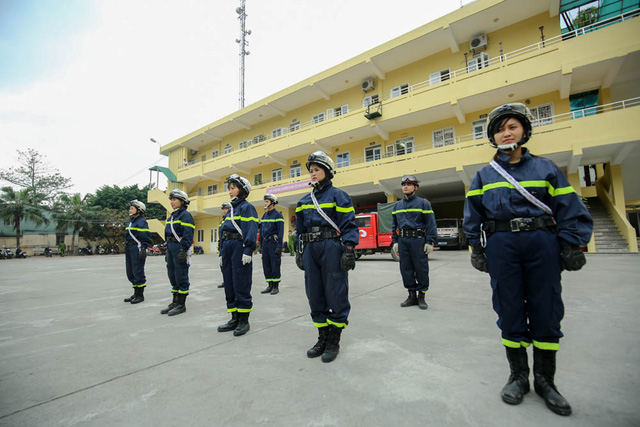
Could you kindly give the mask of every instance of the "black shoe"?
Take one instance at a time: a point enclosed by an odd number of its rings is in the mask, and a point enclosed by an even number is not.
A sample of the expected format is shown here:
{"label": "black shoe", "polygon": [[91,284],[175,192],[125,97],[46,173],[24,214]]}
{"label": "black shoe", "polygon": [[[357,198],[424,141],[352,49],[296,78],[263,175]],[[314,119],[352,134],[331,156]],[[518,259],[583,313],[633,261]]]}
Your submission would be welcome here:
{"label": "black shoe", "polygon": [[504,402],[512,405],[516,405],[521,403],[525,394],[530,391],[529,374],[529,369],[526,348],[522,347],[516,348],[505,347],[508,361],[510,366],[510,375],[507,383],[503,388],[501,392],[501,397]]}
{"label": "black shoe", "polygon": [[136,294],[135,293],[135,289],[137,288],[134,288],[134,294],[129,297],[124,299],[125,304],[126,303],[130,303],[133,298],[134,300],[134,298]]}
{"label": "black shoe", "polygon": [[224,288],[225,284],[224,286],[224,283],[222,283],[216,287],[220,288]]}
{"label": "black shoe", "polygon": [[164,309],[162,309],[160,313],[163,314],[168,314],[177,304],[178,306],[177,299],[178,295],[177,293],[173,293],[173,298],[172,303],[171,303]]}
{"label": "black shoe", "polygon": [[238,324],[235,330],[234,331],[234,336],[241,336],[247,333],[250,329],[250,325],[248,321],[249,317],[249,312],[241,312],[239,313],[238,314]]}
{"label": "black shoe", "polygon": [[318,340],[312,348],[307,351],[307,357],[311,358],[315,358],[320,356],[324,353],[326,346],[326,339],[327,335],[328,327],[318,327]]}
{"label": "black shoe", "polygon": [[178,294],[177,301],[177,305],[172,308],[167,314],[169,315],[167,316],[173,316],[186,312],[186,299],[187,295],[185,294]]}
{"label": "black shoe", "polygon": [[428,305],[425,300],[425,298],[426,292],[419,291],[418,294],[417,303],[420,309],[425,310],[429,309],[428,308]]}
{"label": "black shoe", "polygon": [[269,283],[266,289],[262,291],[261,290],[261,294],[264,294],[271,293],[271,292],[273,289],[273,284]]}
{"label": "black shoe", "polygon": [[572,413],[572,409],[567,401],[558,391],[554,383],[554,379],[556,367],[556,350],[542,350],[534,347],[534,388],[536,393],[543,398],[547,407],[553,412],[559,415],[567,416]]}
{"label": "black shoe", "polygon": [[418,305],[418,301],[415,290],[409,290],[408,293],[408,297],[405,301],[401,303],[401,307],[408,307],[416,305]]}
{"label": "black shoe", "polygon": [[230,320],[225,324],[221,325],[217,327],[218,332],[227,332],[235,330],[238,325],[238,313],[239,312],[235,311],[231,313],[232,316]]}
{"label": "black shoe", "polygon": [[144,297],[143,295],[144,291],[144,287],[136,287],[135,290],[134,295],[130,302],[131,304],[135,304],[140,303],[144,301]]}
{"label": "black shoe", "polygon": [[332,325],[328,327],[325,350],[322,355],[322,362],[327,363],[334,361],[337,357],[340,347],[339,345],[342,329]]}
{"label": "black shoe", "polygon": [[272,289],[270,293],[271,295],[275,295],[279,293],[279,285],[278,283],[274,283]]}

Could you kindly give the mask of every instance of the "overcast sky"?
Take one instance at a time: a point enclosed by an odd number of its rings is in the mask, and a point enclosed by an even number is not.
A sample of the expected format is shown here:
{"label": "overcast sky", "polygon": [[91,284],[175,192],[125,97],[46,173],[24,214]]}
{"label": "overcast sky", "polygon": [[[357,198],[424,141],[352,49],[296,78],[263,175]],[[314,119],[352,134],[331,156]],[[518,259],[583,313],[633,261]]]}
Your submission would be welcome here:
{"label": "overcast sky", "polygon": [[[16,166],[16,150],[35,149],[64,176],[73,179],[72,192],[93,193],[103,185],[149,184],[149,166],[167,164],[167,158],[159,154],[159,145],[150,142],[150,137],[164,145],[239,109],[239,48],[235,41],[239,37],[238,0],[0,0],[0,169]],[[245,101],[248,105],[418,27],[461,7],[461,0],[322,0],[246,0],[248,38],[250,55],[246,58]]]}

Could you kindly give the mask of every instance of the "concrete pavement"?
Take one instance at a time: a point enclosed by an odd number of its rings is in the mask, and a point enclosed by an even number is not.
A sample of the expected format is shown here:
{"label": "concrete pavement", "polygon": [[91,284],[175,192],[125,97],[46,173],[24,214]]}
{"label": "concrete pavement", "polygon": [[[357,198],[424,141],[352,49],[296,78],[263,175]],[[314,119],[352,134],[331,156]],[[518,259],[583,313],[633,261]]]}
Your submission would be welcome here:
{"label": "concrete pavement", "polygon": [[315,343],[317,333],[310,320],[301,273],[290,256],[284,254],[280,295],[260,295],[265,286],[259,257],[255,257],[251,330],[243,338],[216,332],[216,326],[227,321],[223,290],[216,287],[221,280],[216,255],[194,256],[191,271],[192,286],[185,313],[171,318],[158,313],[171,300],[164,258],[148,258],[146,301],[135,306],[121,300],[132,293],[125,276],[123,256],[34,258],[0,261],[0,426],[7,426],[347,426],[507,426],[640,426],[640,264],[638,255],[588,255],[588,263],[582,271],[564,274],[563,293],[566,309],[556,383],[575,411],[569,418],[552,414],[533,390],[518,407],[504,404],[498,395],[508,376],[508,367],[492,307],[488,276],[471,269],[466,251],[438,251],[431,255],[431,289],[427,295],[428,311],[398,306],[405,298],[397,265],[388,255],[364,256],[350,275],[351,316],[337,361],[329,364],[306,358],[305,351]]}

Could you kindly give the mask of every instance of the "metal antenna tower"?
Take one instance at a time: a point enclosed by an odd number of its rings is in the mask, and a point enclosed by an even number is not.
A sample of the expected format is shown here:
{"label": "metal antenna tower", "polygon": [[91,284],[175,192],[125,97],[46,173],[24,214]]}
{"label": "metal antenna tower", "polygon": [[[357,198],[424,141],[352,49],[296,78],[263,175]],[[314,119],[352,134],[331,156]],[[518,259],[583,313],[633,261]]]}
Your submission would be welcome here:
{"label": "metal antenna tower", "polygon": [[239,75],[240,79],[239,100],[239,105],[240,109],[244,109],[245,91],[244,87],[245,73],[245,57],[251,53],[246,49],[249,44],[245,36],[251,35],[251,31],[246,29],[246,18],[247,16],[245,6],[245,0],[241,0],[241,6],[235,9],[240,21],[240,39],[236,39],[236,43],[240,44],[240,64]]}

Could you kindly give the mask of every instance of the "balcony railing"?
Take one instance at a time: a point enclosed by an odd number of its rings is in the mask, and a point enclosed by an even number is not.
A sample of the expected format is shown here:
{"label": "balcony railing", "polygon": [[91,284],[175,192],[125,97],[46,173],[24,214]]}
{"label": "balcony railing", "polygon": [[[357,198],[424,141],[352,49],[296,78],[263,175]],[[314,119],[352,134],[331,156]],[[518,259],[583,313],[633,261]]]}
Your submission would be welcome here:
{"label": "balcony railing", "polygon": [[[640,8],[614,17],[535,43],[482,61],[482,67],[471,71],[469,66],[450,72],[447,78],[438,81],[428,80],[411,85],[401,91],[401,95],[391,97],[391,95],[379,95],[378,102],[383,102],[393,99],[400,99],[426,87],[438,85],[451,79],[469,74],[473,74],[477,71],[483,70],[496,64],[509,61],[532,52],[541,51],[560,42],[592,32],[602,28],[640,16]],[[304,122],[296,123],[295,130],[283,131],[282,135],[276,137],[266,136],[259,142],[253,142],[245,148],[235,150],[215,157],[215,159],[221,159],[240,151],[247,152],[274,139],[285,137],[289,134],[299,132],[311,127],[321,126],[327,122],[332,122],[354,114],[362,114],[367,111],[367,106],[363,106],[348,113],[327,119],[321,122],[311,120]],[[202,162],[202,159],[192,159],[187,166],[179,166],[179,170],[193,165]],[[473,140],[473,134],[463,136],[469,140]],[[213,160],[209,156],[204,161]]]}

